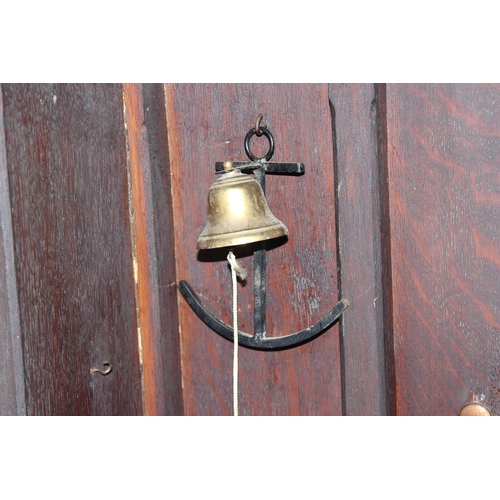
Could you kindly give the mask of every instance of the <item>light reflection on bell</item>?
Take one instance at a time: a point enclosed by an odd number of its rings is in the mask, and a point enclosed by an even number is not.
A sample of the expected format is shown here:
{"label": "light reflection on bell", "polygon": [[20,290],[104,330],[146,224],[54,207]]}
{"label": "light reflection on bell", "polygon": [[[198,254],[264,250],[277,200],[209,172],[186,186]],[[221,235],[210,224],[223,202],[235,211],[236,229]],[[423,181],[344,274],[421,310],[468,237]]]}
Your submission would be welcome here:
{"label": "light reflection on bell", "polygon": [[208,193],[208,221],[198,240],[197,249],[210,249],[246,244],[288,235],[287,227],[273,215],[269,209],[262,189],[258,182],[249,175],[243,174],[237,169],[222,175],[211,187]]}

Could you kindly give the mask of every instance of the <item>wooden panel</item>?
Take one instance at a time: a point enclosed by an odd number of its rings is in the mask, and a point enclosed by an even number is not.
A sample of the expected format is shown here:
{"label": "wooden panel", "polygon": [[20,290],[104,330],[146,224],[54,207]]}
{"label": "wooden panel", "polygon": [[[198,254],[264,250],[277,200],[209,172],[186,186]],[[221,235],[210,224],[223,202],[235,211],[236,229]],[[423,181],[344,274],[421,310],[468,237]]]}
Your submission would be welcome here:
{"label": "wooden panel", "polygon": [[[142,413],[141,379],[138,346],[130,231],[122,89],[120,85],[4,85],[3,90],[8,167],[11,192],[13,232],[24,352],[27,414],[34,415],[121,415]],[[109,375],[91,374],[91,367],[101,368],[104,361],[112,362],[113,370]]]}
{"label": "wooden panel", "polygon": [[164,92],[162,85],[125,84],[124,89],[130,164],[134,226],[135,255],[137,266],[137,283],[143,366],[145,410],[147,415],[182,415],[182,396],[177,309],[177,295],[175,275],[175,257],[173,241],[173,223]]}
{"label": "wooden panel", "polygon": [[164,84],[144,84],[142,88],[145,125],[147,126],[153,204],[155,240],[155,260],[158,276],[158,290],[160,307],[161,333],[158,343],[158,351],[163,358],[162,365],[165,391],[158,396],[161,402],[159,413],[167,415],[180,415],[184,413],[183,407],[180,350],[179,327],[177,308],[176,263],[174,240],[174,229],[170,162],[169,158]]}
{"label": "wooden panel", "polygon": [[[337,284],[335,213],[332,130],[327,85],[170,85],[166,87],[168,124],[174,210],[177,280],[186,279],[214,313],[227,323],[231,324],[231,280],[224,252],[196,252],[196,241],[206,222],[206,195],[213,181],[215,162],[231,157],[235,161],[246,159],[242,141],[261,111],[275,138],[276,146],[275,161],[302,161],[307,169],[303,177],[281,176],[266,176],[267,197],[271,210],[290,230],[288,242],[267,252],[268,336],[286,335],[312,325],[329,311],[339,299]],[[342,414],[338,325],[334,325],[329,331],[309,344],[282,352],[262,352],[240,349],[240,415],[299,415]],[[203,325],[179,294],[179,314],[185,413],[191,415],[232,414],[232,345]],[[253,332],[252,258],[236,253],[242,264],[250,270],[247,286],[240,286],[239,313],[242,331]],[[267,141],[262,137],[252,146],[259,156],[267,150]]]}
{"label": "wooden panel", "polygon": [[382,277],[380,182],[377,141],[378,137],[377,113],[380,109],[373,84],[330,84],[330,92],[335,128],[338,232],[340,280],[339,286],[341,296],[349,301],[350,305],[341,318],[341,344],[342,350],[344,415],[386,415],[386,392],[384,338],[384,303]]}
{"label": "wooden panel", "polygon": [[500,153],[500,87],[496,85],[387,85],[387,133],[390,200],[394,330],[398,414],[457,415],[464,404],[474,399],[481,401],[496,414],[500,414],[500,257],[500,170],[497,163]]}
{"label": "wooden panel", "polygon": [[24,376],[18,302],[16,281],[11,214],[3,117],[3,99],[0,91],[0,415],[25,415]]}

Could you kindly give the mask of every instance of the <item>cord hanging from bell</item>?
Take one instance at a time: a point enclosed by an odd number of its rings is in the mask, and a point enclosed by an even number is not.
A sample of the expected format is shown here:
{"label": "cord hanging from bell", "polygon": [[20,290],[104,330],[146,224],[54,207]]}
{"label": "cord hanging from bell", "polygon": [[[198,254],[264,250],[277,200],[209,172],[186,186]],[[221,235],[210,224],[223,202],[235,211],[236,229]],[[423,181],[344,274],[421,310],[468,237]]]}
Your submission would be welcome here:
{"label": "cord hanging from bell", "polygon": [[238,277],[243,282],[247,276],[247,270],[238,263],[232,251],[230,251],[227,257],[231,270],[232,280],[233,302],[233,323],[234,339],[236,339],[233,343],[233,415],[237,417],[239,413],[238,396],[238,349],[239,345],[238,338],[238,305],[237,282]]}

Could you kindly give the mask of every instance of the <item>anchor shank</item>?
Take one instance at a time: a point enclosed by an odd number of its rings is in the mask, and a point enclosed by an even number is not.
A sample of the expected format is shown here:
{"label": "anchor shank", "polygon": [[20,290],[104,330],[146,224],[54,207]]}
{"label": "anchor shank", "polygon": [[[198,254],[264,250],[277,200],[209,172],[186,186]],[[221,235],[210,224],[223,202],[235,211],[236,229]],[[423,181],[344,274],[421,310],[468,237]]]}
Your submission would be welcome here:
{"label": "anchor shank", "polygon": [[254,252],[254,333],[256,340],[260,340],[265,336],[266,330],[266,251],[262,249]]}
{"label": "anchor shank", "polygon": [[[262,241],[261,245],[261,249],[254,252],[254,330],[255,340],[258,341],[264,338],[266,331],[266,251],[264,248],[264,244]],[[254,172],[254,178],[260,185],[265,194],[265,173],[263,169],[256,169]]]}

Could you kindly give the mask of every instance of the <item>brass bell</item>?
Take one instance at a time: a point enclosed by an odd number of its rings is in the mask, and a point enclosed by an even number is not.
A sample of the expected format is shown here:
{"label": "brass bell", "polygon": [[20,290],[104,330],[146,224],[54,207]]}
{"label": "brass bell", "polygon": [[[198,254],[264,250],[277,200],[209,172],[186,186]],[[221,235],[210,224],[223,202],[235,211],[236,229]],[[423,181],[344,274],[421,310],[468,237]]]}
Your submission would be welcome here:
{"label": "brass bell", "polygon": [[[269,209],[262,189],[258,182],[250,175],[241,173],[237,168],[222,175],[211,187],[208,193],[208,219],[205,227],[198,240],[197,249],[210,249],[240,245],[261,241],[287,235],[288,231],[285,225],[274,216]],[[229,164],[229,168],[233,165]]]}

